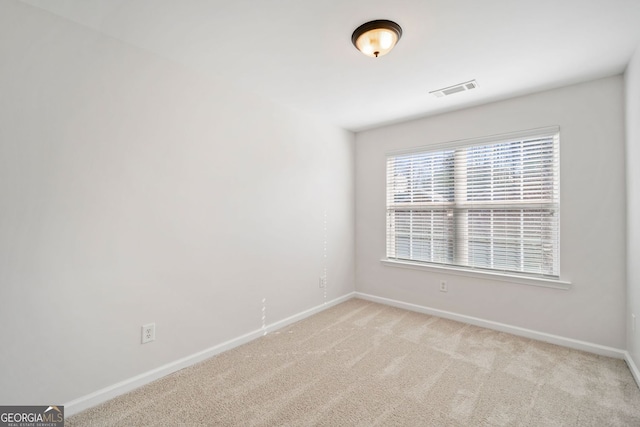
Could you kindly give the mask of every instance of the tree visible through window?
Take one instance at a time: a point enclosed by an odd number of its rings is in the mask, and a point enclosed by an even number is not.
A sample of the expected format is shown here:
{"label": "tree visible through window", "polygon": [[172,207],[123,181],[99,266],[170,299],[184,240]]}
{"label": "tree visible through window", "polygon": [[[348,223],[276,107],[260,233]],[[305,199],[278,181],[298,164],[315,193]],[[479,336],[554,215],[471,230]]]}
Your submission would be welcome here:
{"label": "tree visible through window", "polygon": [[387,161],[387,258],[547,276],[559,277],[559,136],[556,128],[539,133],[531,132],[505,138],[449,144],[446,149],[424,150],[388,156]]}

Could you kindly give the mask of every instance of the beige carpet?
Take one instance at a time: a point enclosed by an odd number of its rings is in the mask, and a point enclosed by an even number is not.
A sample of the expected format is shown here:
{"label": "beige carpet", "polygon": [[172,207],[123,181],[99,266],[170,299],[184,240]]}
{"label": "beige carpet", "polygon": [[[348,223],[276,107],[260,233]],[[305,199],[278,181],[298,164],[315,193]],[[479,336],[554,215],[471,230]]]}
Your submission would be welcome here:
{"label": "beige carpet", "polygon": [[357,299],[353,299],[257,340],[174,374],[68,419],[66,426],[392,426],[640,426],[640,393],[624,361],[594,355],[439,318],[394,308]]}

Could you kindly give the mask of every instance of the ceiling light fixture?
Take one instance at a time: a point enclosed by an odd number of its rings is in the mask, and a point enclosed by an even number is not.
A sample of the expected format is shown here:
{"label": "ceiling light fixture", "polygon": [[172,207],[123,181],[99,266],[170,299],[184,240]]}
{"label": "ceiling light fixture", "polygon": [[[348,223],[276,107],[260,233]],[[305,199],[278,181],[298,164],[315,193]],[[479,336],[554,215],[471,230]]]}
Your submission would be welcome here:
{"label": "ceiling light fixture", "polygon": [[402,35],[402,28],[395,22],[387,20],[374,20],[361,25],[352,33],[352,41],[355,47],[364,54],[371,57],[378,57],[387,54],[396,44]]}

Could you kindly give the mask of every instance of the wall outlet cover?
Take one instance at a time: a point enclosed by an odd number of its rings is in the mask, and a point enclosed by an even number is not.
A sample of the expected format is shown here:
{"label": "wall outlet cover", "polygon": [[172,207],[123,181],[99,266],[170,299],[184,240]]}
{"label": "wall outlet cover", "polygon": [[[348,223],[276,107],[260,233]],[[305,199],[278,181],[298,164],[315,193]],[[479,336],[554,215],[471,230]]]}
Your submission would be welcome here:
{"label": "wall outlet cover", "polygon": [[155,340],[155,323],[151,323],[142,326],[142,344],[150,342]]}

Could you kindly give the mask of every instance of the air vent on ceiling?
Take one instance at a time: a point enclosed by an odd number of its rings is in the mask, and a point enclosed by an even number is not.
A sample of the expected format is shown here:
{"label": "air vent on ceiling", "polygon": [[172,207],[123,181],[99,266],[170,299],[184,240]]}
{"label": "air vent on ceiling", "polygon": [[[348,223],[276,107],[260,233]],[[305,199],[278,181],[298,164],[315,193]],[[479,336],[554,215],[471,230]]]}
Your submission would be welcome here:
{"label": "air vent on ceiling", "polygon": [[457,93],[477,88],[478,86],[477,82],[474,80],[466,82],[448,87],[429,92],[429,93],[438,98],[451,95]]}

